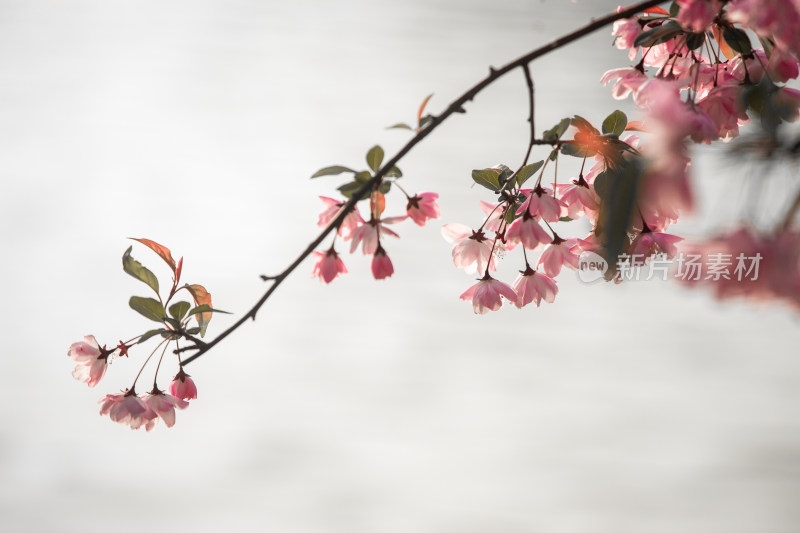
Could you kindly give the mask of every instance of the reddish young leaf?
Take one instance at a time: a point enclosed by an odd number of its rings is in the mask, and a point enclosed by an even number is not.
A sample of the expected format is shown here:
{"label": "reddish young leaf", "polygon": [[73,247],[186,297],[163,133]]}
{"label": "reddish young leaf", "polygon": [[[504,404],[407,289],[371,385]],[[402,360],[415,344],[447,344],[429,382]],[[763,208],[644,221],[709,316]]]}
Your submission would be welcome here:
{"label": "reddish young leaf", "polygon": [[176,287],[178,283],[179,283],[181,275],[182,269],[182,265],[183,257],[181,257],[178,262],[175,271],[175,279],[174,281]]}
{"label": "reddish young leaf", "polygon": [[378,219],[383,212],[385,208],[385,197],[382,193],[378,191],[374,191],[370,197],[370,210],[374,218]]}
{"label": "reddish young leaf", "polygon": [[426,97],[423,101],[418,111],[417,120],[418,124],[420,124],[424,110],[431,97],[433,96],[433,93],[432,93]]}
{"label": "reddish young leaf", "polygon": [[[212,305],[211,296],[202,285],[197,284],[189,285],[184,285],[190,292],[197,306],[198,305],[206,304],[210,307],[214,307]],[[200,328],[200,337],[204,336],[213,313],[207,312],[195,315],[197,319],[198,325]]]}
{"label": "reddish young leaf", "polygon": [[739,54],[736,52],[728,45],[723,36],[723,33],[721,29],[718,25],[714,24],[712,27],[712,31],[715,38],[720,46],[720,51],[724,54],[727,59],[731,59]]}
{"label": "reddish young leaf", "polygon": [[[647,14],[654,14],[670,16],[668,12],[662,8],[656,6],[642,10],[641,12]],[[625,10],[631,8],[635,6],[629,6],[622,8],[618,8],[618,10]]]}
{"label": "reddish young leaf", "polygon": [[646,127],[643,122],[639,121],[629,121],[624,131],[630,131],[647,132],[649,131]]}
{"label": "reddish young leaf", "polygon": [[174,273],[176,270],[176,263],[172,257],[169,249],[151,240],[144,238],[131,238],[131,239],[141,243],[148,247],[159,255],[170,267]]}

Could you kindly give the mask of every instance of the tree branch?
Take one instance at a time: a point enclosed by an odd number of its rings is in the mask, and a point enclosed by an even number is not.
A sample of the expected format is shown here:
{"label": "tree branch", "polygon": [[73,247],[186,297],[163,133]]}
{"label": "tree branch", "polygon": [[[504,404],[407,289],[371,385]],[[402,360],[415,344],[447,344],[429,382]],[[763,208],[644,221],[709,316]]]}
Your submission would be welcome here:
{"label": "tree branch", "polygon": [[[644,10],[666,2],[666,0],[648,0],[598,19],[581,28],[559,38],[510,62],[498,69],[490,68],[490,74],[451,103],[440,115],[436,116],[423,128],[392,158],[377,171],[374,176],[365,182],[353,194],[337,215],[285,270],[271,279],[273,283],[251,309],[231,326],[211,341],[202,345],[188,346],[175,351],[197,350],[194,354],[184,360],[183,365],[189,364],[207,352],[246,322],[248,318],[255,319],[257,313],[270,296],[293,271],[318,247],[328,234],[339,226],[358,201],[365,197],[403,157],[454,113],[463,113],[465,104],[473,100],[481,91],[512,70],[522,67],[529,78],[527,65],[534,60],[550,53],[617,20],[630,17]],[[532,141],[531,145],[544,143]],[[533,132],[533,121],[531,127]]]}

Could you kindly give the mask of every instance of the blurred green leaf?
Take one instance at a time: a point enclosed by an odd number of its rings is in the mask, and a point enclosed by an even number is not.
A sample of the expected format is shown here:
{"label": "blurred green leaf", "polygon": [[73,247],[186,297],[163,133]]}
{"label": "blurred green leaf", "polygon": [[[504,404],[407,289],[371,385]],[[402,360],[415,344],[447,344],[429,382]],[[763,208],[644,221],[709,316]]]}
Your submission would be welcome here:
{"label": "blurred green leaf", "polygon": [[201,304],[189,310],[186,316],[190,317],[199,313],[216,313],[231,314],[231,313],[217,309],[213,309],[212,307],[207,304]]}
{"label": "blurred green leaf", "polygon": [[404,123],[398,123],[386,128],[389,129],[403,129],[410,130],[414,131],[412,127]]}
{"label": "blurred green leaf", "polygon": [[340,174],[344,172],[348,172],[355,173],[355,171],[347,167],[337,165],[323,168],[319,170],[311,176],[312,179],[315,178],[328,175],[336,175]]}
{"label": "blurred green leaf", "polygon": [[748,36],[743,30],[729,26],[723,27],[723,37],[730,48],[743,55],[752,53],[751,45]]}
{"label": "blurred green leaf", "polygon": [[191,307],[190,303],[185,301],[181,301],[174,304],[169,307],[169,314],[174,318],[179,321],[183,319],[186,314]]}
{"label": "blurred green leaf", "polygon": [[634,40],[634,47],[642,46],[645,47],[649,47],[666,42],[683,32],[680,26],[676,21],[669,21],[642,33]]}
{"label": "blurred green leaf", "polygon": [[152,298],[141,297],[137,296],[132,296],[129,301],[129,306],[146,318],[158,322],[163,322],[166,314],[162,305],[160,302]]}
{"label": "blurred green leaf", "polygon": [[520,187],[534,174],[544,165],[544,161],[543,160],[524,166],[518,173],[516,179],[517,186]]}
{"label": "blurred green leaf", "polygon": [[628,122],[627,117],[621,110],[616,110],[609,115],[609,116],[605,118],[602,124],[602,132],[605,134],[613,134],[618,136],[623,133]]}
{"label": "blurred green leaf", "polygon": [[140,263],[131,257],[132,246],[125,251],[122,258],[123,270],[130,275],[146,284],[158,294],[159,290],[159,284],[155,275]]}
{"label": "blurred green leaf", "polygon": [[492,169],[484,169],[480,170],[472,170],[472,179],[477,183],[488,189],[496,192],[500,189],[499,178],[499,172]]}
{"label": "blurred green leaf", "polygon": [[376,172],[380,167],[384,157],[384,151],[380,146],[376,145],[369,150],[366,157],[367,162],[369,166],[372,170]]}
{"label": "blurred green leaf", "polygon": [[394,166],[386,172],[385,176],[388,177],[392,177],[399,178],[403,175],[399,168],[395,166]]}
{"label": "blurred green leaf", "polygon": [[543,140],[550,142],[554,142],[560,139],[569,127],[571,123],[571,118],[564,118],[557,124],[543,133]]}
{"label": "blurred green leaf", "polygon": [[163,329],[155,329],[147,331],[147,332],[140,336],[138,343],[142,343],[154,336],[164,333],[166,330],[162,328]]}

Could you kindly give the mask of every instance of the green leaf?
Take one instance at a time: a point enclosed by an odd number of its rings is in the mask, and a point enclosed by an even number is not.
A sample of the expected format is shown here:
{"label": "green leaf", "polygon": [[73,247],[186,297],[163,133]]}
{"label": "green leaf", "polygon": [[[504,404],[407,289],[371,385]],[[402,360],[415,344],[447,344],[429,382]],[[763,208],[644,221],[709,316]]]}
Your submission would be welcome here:
{"label": "green leaf", "polygon": [[355,171],[347,167],[337,165],[323,168],[318,171],[311,176],[311,179],[323,176],[330,175],[336,175],[340,174],[344,172],[348,172],[355,173]]}
{"label": "green leaf", "polygon": [[351,198],[353,194],[363,185],[359,181],[354,181],[345,184],[337,188],[341,194],[347,198]]}
{"label": "green leaf", "polygon": [[695,50],[701,47],[705,43],[706,37],[705,33],[691,33],[687,35],[686,40],[686,44],[689,50]]}
{"label": "green leaf", "polygon": [[404,123],[398,123],[388,127],[387,129],[403,129],[410,130],[414,131],[412,127]]}
{"label": "green leaf", "polygon": [[129,306],[146,318],[158,322],[162,322],[166,316],[164,309],[161,303],[153,298],[149,298],[136,296],[132,296],[129,301]]}
{"label": "green leaf", "polygon": [[488,189],[496,192],[500,189],[499,178],[499,172],[492,169],[484,169],[480,170],[472,170],[472,179],[477,183]]}
{"label": "green leaf", "polygon": [[403,175],[399,168],[395,166],[394,166],[386,172],[385,176],[388,177],[392,177],[399,178]]}
{"label": "green leaf", "polygon": [[201,332],[201,328],[199,327],[193,327],[186,330],[186,333],[193,335],[194,335]]}
{"label": "green leaf", "polygon": [[516,179],[517,186],[520,187],[534,174],[544,165],[544,161],[543,160],[524,166],[518,173]]}
{"label": "green leaf", "polygon": [[181,301],[174,304],[169,307],[169,314],[174,318],[179,321],[183,319],[186,314],[191,307],[190,303],[185,301]]}
{"label": "green leaf", "polygon": [[179,321],[173,318],[168,317],[164,317],[164,322],[170,325],[175,329],[180,329],[181,326]]}
{"label": "green leaf", "polygon": [[158,295],[159,289],[159,284],[155,275],[140,263],[131,257],[132,246],[125,251],[122,258],[123,268],[124,271],[133,277],[143,282],[153,289]]}
{"label": "green leaf", "polygon": [[670,6],[669,11],[670,16],[674,18],[677,17],[680,11],[680,7],[677,3],[674,0]]}
{"label": "green leaf", "polygon": [[594,134],[599,135],[600,133],[590,122],[581,116],[575,115],[571,120],[571,124],[580,130],[590,133]]}
{"label": "green leaf", "polygon": [[382,194],[386,195],[390,191],[392,184],[392,182],[387,181],[383,181],[379,187],[379,192]]}
{"label": "green leaf", "polygon": [[554,161],[555,161],[558,156],[559,152],[559,149],[553,149],[549,155],[549,160]]}
{"label": "green leaf", "polygon": [[435,119],[432,115],[424,115],[419,121],[419,125],[418,127],[420,130],[430,123]]}
{"label": "green leaf", "polygon": [[493,169],[499,172],[497,177],[498,179],[498,183],[501,188],[514,173],[509,167],[503,164],[499,164]]}
{"label": "green leaf", "polygon": [[615,267],[611,271],[615,271],[619,254],[624,251],[629,242],[628,234],[636,207],[636,203],[640,179],[642,172],[642,166],[635,158],[612,170],[608,169],[599,174],[594,182],[594,188],[601,200],[596,229],[597,235],[603,243],[603,254],[609,264]]}
{"label": "green leaf", "polygon": [[569,127],[571,122],[571,118],[564,118],[557,124],[550,129],[545,131],[543,134],[543,138],[545,141],[552,142],[559,140]]}
{"label": "green leaf", "polygon": [[519,204],[513,203],[507,210],[505,214],[505,219],[507,224],[511,223],[517,218],[516,211],[519,207]]}
{"label": "green leaf", "polygon": [[231,314],[231,313],[217,309],[213,309],[212,307],[207,304],[202,304],[195,307],[188,311],[187,317],[189,317],[199,313],[204,313],[208,312],[212,313],[217,312],[215,313]]}
{"label": "green leaf", "polygon": [[376,145],[369,150],[366,157],[367,162],[369,166],[373,171],[377,171],[380,167],[384,157],[384,152],[381,147]]}
{"label": "green leaf", "polygon": [[591,155],[584,149],[575,144],[570,143],[566,143],[562,145],[560,150],[563,155],[565,155],[582,158]]}
{"label": "green leaf", "polygon": [[623,133],[627,124],[627,116],[621,111],[615,110],[602,122],[602,132],[605,134],[613,134],[618,136]]}
{"label": "green leaf", "polygon": [[676,21],[669,21],[654,28],[640,34],[634,41],[634,47],[642,46],[645,47],[649,47],[666,42],[683,32],[680,26]]}
{"label": "green leaf", "polygon": [[362,172],[355,173],[354,177],[355,181],[359,183],[363,183],[369,180],[372,176],[370,172],[366,171],[360,171]]}
{"label": "green leaf", "polygon": [[729,26],[723,28],[723,38],[731,49],[743,55],[752,53],[752,50],[749,38],[743,30]]}
{"label": "green leaf", "polygon": [[161,334],[166,332],[167,330],[163,329],[155,329],[147,331],[147,332],[140,336],[139,340],[136,342],[141,343],[142,343],[154,336]]}
{"label": "green leaf", "polygon": [[575,220],[567,216],[563,216],[559,218],[559,221],[564,222],[569,222],[573,220]]}

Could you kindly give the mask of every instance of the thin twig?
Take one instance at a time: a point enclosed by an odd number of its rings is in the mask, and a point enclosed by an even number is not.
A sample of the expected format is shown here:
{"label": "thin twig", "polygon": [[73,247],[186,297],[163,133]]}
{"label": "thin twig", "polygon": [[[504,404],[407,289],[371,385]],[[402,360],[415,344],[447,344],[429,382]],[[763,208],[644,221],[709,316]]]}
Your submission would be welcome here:
{"label": "thin twig", "polygon": [[[490,74],[451,103],[440,115],[436,116],[424,127],[393,157],[382,166],[370,179],[366,181],[352,195],[337,215],[284,271],[274,277],[273,283],[251,309],[231,326],[211,341],[201,346],[188,346],[175,351],[198,350],[183,361],[184,366],[200,357],[241,326],[250,318],[254,320],[258,311],[277,288],[321,243],[329,233],[339,226],[358,201],[365,197],[403,157],[454,113],[463,113],[465,104],[473,100],[481,91],[512,70],[522,67],[526,69],[530,62],[565,46],[580,38],[623,18],[630,17],[644,10],[666,2],[666,0],[648,0],[622,10],[605,16],[592,22],[581,28],[559,38],[510,62],[498,69],[490,68]],[[530,144],[554,144],[547,142],[534,142]]]}

